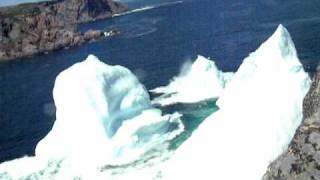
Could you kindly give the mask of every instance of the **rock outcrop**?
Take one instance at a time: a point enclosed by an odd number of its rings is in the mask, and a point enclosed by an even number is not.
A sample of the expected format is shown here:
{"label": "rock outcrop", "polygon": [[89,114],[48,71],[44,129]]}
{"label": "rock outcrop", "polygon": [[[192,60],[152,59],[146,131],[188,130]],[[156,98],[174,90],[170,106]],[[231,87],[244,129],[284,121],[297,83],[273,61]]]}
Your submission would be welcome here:
{"label": "rock outcrop", "polygon": [[110,17],[114,14],[120,13],[127,10],[126,6],[111,0],[57,0],[55,1],[25,4],[9,7],[0,7],[0,60],[6,60],[15,58],[58,49],[66,47],[79,45],[85,42],[100,38],[104,34],[99,30],[91,30],[83,34],[77,32],[77,24],[80,23]]}
{"label": "rock outcrop", "polygon": [[269,166],[269,168],[263,179],[264,180],[320,180],[320,71],[314,77],[312,85],[309,91],[304,100],[303,110],[304,119],[302,125],[298,129],[293,140],[290,145],[287,151],[283,154]]}
{"label": "rock outcrop", "polygon": [[77,22],[85,22],[94,20],[98,19],[102,19],[111,17],[113,14],[117,14],[123,12],[127,10],[127,7],[119,3],[112,0],[67,0],[66,3],[61,3],[60,9],[62,13],[63,14],[67,15],[72,21]]}

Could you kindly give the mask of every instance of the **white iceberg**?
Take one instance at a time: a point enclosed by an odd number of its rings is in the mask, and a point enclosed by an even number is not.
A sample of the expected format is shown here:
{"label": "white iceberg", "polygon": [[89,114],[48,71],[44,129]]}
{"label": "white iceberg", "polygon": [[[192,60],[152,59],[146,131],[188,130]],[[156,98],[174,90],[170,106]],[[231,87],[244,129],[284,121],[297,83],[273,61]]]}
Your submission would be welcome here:
{"label": "white iceberg", "polygon": [[105,166],[121,167],[123,164],[125,169],[126,165],[140,161],[144,162],[152,158],[161,160],[163,153],[168,154],[169,141],[184,131],[184,127],[179,113],[162,115],[161,110],[152,107],[148,93],[145,88],[129,70],[121,66],[111,66],[105,64],[90,54],[87,59],[74,65],[60,73],[56,79],[53,95],[57,111],[54,126],[47,136],[38,143],[35,157],[25,157],[0,164],[0,178],[9,179],[72,179],[78,177],[85,179],[104,179],[114,174],[102,173],[101,169]]}
{"label": "white iceberg", "polygon": [[176,151],[174,156],[163,168],[163,175],[164,179],[205,179],[232,180],[236,179],[255,180],[260,180],[267,169],[268,164],[276,158],[286,149],[302,119],[302,107],[303,99],[311,84],[311,80],[298,59],[295,47],[287,30],[280,24],[275,33],[254,52],[247,57],[226,87],[217,102],[220,110],[208,117],[184,144]]}
{"label": "white iceberg", "polygon": [[214,61],[209,60],[202,56],[198,55],[198,56],[194,63],[183,73],[176,77],[166,86],[156,88],[149,91],[156,94],[163,94],[152,101],[153,104],[159,104],[163,106],[178,103],[193,103],[214,98],[218,98],[224,88],[227,81],[232,77],[233,73],[224,73],[217,68]]}
{"label": "white iceberg", "polygon": [[[60,73],[56,79],[53,94],[57,110],[56,115],[56,120],[52,129],[46,137],[39,142],[36,148],[36,156],[48,158],[67,158],[82,159],[87,158],[91,161],[99,161],[102,163],[115,163],[117,159],[123,163],[127,163],[139,157],[144,152],[148,150],[146,144],[150,143],[152,144],[167,141],[166,137],[174,136],[183,131],[182,123],[178,114],[162,116],[161,111],[156,109],[152,109],[149,95],[145,88],[129,70],[121,66],[113,66],[107,65],[100,61],[95,56],[91,55],[84,61],[76,64]],[[170,129],[170,126],[176,126],[175,130]],[[132,128],[130,131],[120,130]],[[124,121],[132,121],[131,123],[127,122]],[[133,126],[128,128],[129,125]]]}
{"label": "white iceberg", "polygon": [[[163,154],[161,148],[166,141],[170,140],[183,131],[183,126],[179,118],[181,114],[163,115],[159,109],[152,108],[148,93],[130,71],[123,67],[105,65],[93,56],[89,56],[87,60],[77,64],[61,73],[57,79],[54,90],[54,97],[57,108],[57,119],[51,132],[37,146],[35,158],[24,158],[6,163],[0,164],[0,178],[9,179],[71,179],[75,178],[88,179],[192,179],[205,179],[232,180],[236,179],[255,180],[261,179],[269,163],[285,150],[302,118],[302,101],[311,84],[309,76],[305,73],[299,60],[293,43],[289,34],[285,28],[280,25],[275,33],[253,53],[245,59],[235,75],[219,94],[218,105],[220,110],[208,117],[176,151],[172,158],[165,162],[173,154],[168,150]],[[139,163],[133,163],[108,169],[112,158],[121,158],[120,163],[125,163],[128,159],[132,160],[140,156]],[[224,74],[222,78],[214,82],[226,82],[228,75]],[[140,155],[151,149],[150,155],[141,157]],[[161,154],[159,158],[149,159],[156,154]],[[97,164],[98,159],[103,166]],[[174,131],[169,130],[176,126]]]}

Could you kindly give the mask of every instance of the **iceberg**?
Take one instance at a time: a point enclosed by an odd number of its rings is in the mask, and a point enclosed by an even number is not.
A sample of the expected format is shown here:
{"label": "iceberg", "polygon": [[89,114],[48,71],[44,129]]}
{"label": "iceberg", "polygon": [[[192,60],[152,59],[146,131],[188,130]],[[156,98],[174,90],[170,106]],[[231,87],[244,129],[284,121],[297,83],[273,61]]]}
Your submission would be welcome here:
{"label": "iceberg", "polygon": [[56,107],[56,120],[52,129],[46,137],[39,142],[36,148],[36,156],[43,158],[51,158],[58,159],[62,158],[81,159],[88,158],[87,161],[98,161],[102,163],[127,163],[136,159],[145,152],[149,150],[148,147],[152,148],[151,144],[164,142],[183,131],[183,127],[179,114],[168,115],[162,116],[161,110],[152,108],[148,92],[133,74],[133,73],[126,68],[118,65],[114,66],[105,64],[92,54],[84,61],[76,64],[65,70],[58,75],[56,79],[53,91],[53,95]]}
{"label": "iceberg", "polygon": [[163,175],[164,179],[217,179],[232,180],[237,179],[256,180],[261,179],[267,168],[268,164],[276,158],[286,149],[302,119],[302,105],[303,99],[310,87],[311,81],[308,75],[304,70],[298,58],[294,44],[286,28],[280,24],[274,34],[267,40],[254,52],[249,55],[243,62],[235,74],[219,97],[217,104],[220,109],[215,113],[209,116],[197,129],[188,140],[177,149],[173,157],[163,166]]}
{"label": "iceberg", "polygon": [[149,91],[156,94],[163,94],[152,101],[153,104],[159,104],[163,106],[178,103],[193,103],[215,98],[218,98],[224,88],[227,81],[231,79],[233,73],[225,73],[219,70],[215,64],[215,62],[205,58],[205,57],[198,55],[198,56],[194,63],[182,73],[178,76],[173,78],[173,79],[167,86],[159,87]]}
{"label": "iceberg", "polygon": [[[158,161],[170,154],[168,148],[171,140],[184,131],[184,126],[180,118],[182,114],[176,113],[163,115],[161,110],[152,107],[148,92],[129,69],[121,66],[113,66],[105,64],[93,55],[89,55],[87,59],[68,68],[59,74],[56,79],[53,91],[53,96],[56,107],[56,120],[52,129],[36,146],[36,157],[25,157],[0,164],[0,179],[72,179],[78,177],[85,179],[103,179],[113,176],[113,170],[110,175],[107,167],[117,167],[125,169],[131,165],[134,170],[137,162],[142,163],[154,159]],[[107,170],[103,170],[105,166]]]}
{"label": "iceberg", "polygon": [[107,65],[91,54],[85,61],[76,64],[60,73],[56,80],[53,92],[56,108],[56,121],[52,129],[46,137],[39,142],[36,149],[36,157],[27,157],[4,163],[0,165],[0,178],[7,179],[71,179],[75,178],[88,179],[184,179],[215,179],[232,180],[236,179],[255,180],[261,179],[269,164],[286,149],[302,119],[302,101],[310,86],[311,81],[308,75],[304,70],[298,58],[295,47],[287,30],[280,24],[275,33],[254,52],[247,57],[234,75],[219,71],[213,62],[203,57],[199,56],[186,73],[175,78],[168,86],[155,89],[153,92],[167,94],[160,102],[165,105],[179,102],[192,102],[214,97],[218,99],[217,103],[219,110],[209,116],[205,120],[181,146],[173,152],[168,147],[168,142],[185,130],[180,118],[182,114],[176,113],[163,115],[161,110],[153,107],[146,89],[130,71],[124,67]]}

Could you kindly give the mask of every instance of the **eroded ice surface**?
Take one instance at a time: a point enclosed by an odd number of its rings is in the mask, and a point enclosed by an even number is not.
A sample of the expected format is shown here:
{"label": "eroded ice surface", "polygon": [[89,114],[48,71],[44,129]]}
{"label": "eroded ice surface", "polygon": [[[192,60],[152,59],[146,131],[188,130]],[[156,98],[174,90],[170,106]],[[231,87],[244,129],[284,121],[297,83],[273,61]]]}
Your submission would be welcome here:
{"label": "eroded ice surface", "polygon": [[[122,159],[121,162],[124,163],[128,160],[133,160],[147,150],[144,146],[152,141],[165,141],[162,136],[168,133],[172,135],[170,131],[175,129],[170,126],[175,126],[180,133],[183,128],[179,119],[179,115],[170,115],[162,116],[160,109],[152,109],[150,99],[148,93],[145,88],[129,70],[121,66],[112,66],[105,64],[91,54],[85,61],[75,64],[58,75],[54,86],[53,95],[57,109],[55,123],[52,129],[46,137],[38,143],[36,150],[36,155],[41,157],[56,158],[72,157],[76,159],[88,158],[91,161],[97,160],[106,163],[116,159]],[[128,124],[131,125],[128,129]]]}
{"label": "eroded ice surface", "polygon": [[163,172],[165,179],[217,179],[232,180],[236,179],[259,180],[266,171],[268,164],[286,149],[302,119],[302,105],[303,99],[310,86],[310,79],[298,59],[295,47],[287,30],[280,24],[275,33],[254,52],[247,57],[226,87],[219,99],[217,103],[220,110],[208,117],[185,143],[176,151],[174,156],[164,167]]}
{"label": "eroded ice surface", "polygon": [[198,55],[198,56],[194,63],[183,73],[176,77],[166,86],[156,88],[150,91],[156,94],[162,94],[160,97],[156,98],[151,102],[155,104],[168,105],[178,103],[193,103],[210,99],[218,97],[224,88],[227,81],[231,78],[233,73],[224,73],[217,68],[214,61],[208,59],[202,56]]}

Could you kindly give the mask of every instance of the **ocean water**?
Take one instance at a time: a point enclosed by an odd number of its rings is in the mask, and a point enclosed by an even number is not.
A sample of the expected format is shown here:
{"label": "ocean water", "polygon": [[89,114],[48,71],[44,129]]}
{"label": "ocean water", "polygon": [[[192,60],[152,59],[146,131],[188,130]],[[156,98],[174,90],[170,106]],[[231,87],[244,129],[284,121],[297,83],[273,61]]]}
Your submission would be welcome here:
{"label": "ocean water", "polygon": [[[315,0],[304,2],[298,0],[284,1],[273,0],[265,2],[261,0],[257,1],[251,0],[235,1],[207,0],[196,0],[162,4],[161,0],[146,3],[139,1],[139,5],[132,2],[134,8],[154,5],[154,8],[150,8],[114,18],[110,20],[104,20],[83,24],[79,28],[83,31],[87,29],[109,29],[116,28],[121,31],[121,35],[111,38],[107,38],[81,46],[20,59],[0,64],[0,162],[29,154],[33,154],[35,146],[39,140],[47,134],[53,125],[55,117],[55,109],[52,97],[52,90],[56,75],[64,69],[75,63],[85,59],[88,54],[94,54],[108,64],[119,64],[127,67],[133,71],[144,85],[149,89],[167,84],[172,77],[178,74],[184,62],[195,59],[197,54],[203,55],[215,60],[218,67],[225,71],[235,71],[243,59],[271,34],[280,23],[284,24],[289,30],[296,45],[299,56],[306,70],[311,73],[315,71],[319,61],[320,47],[320,14],[318,10],[320,6],[320,2]],[[214,102],[205,102],[209,104],[197,104],[192,106],[202,106],[203,112],[195,111],[196,107],[182,105],[168,108],[168,112],[177,109],[183,112],[188,132],[175,141],[172,148],[178,146],[197,126],[205,116],[216,110]],[[190,123],[188,119],[198,119]]]}
{"label": "ocean water", "polygon": [[186,139],[190,137],[192,133],[201,123],[207,117],[211,114],[218,110],[218,108],[215,103],[216,103],[216,100],[206,100],[208,101],[204,101],[192,104],[180,104],[182,103],[172,105],[165,107],[162,108],[164,114],[178,112],[182,114],[183,116],[181,117],[185,130],[183,133],[171,141],[170,144],[169,149],[175,149],[179,147]]}

